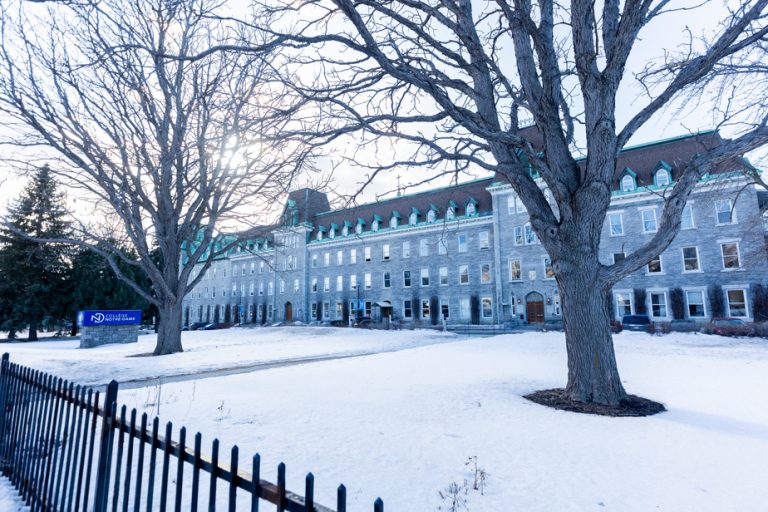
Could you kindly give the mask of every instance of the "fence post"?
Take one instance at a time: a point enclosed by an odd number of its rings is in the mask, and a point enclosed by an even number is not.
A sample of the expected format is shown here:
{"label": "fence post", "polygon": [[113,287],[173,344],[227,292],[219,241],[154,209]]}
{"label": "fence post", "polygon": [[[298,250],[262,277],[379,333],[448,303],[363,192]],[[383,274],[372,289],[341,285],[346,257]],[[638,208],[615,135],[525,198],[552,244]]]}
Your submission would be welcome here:
{"label": "fence post", "polygon": [[99,444],[99,453],[96,478],[96,494],[94,504],[94,512],[107,512],[108,498],[111,463],[111,448],[112,432],[118,387],[118,383],[113,379],[108,385],[103,407],[103,420]]}
{"label": "fence post", "polygon": [[4,437],[6,418],[6,413],[7,399],[9,379],[8,375],[9,369],[9,353],[5,352],[2,356],[2,361],[0,365],[0,447],[4,446]]}

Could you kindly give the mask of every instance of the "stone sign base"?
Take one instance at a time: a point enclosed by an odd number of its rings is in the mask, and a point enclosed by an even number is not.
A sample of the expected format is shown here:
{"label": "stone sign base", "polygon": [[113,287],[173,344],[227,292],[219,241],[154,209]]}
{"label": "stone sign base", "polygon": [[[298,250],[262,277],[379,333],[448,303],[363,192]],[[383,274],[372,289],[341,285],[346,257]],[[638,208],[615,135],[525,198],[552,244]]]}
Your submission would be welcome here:
{"label": "stone sign base", "polygon": [[134,343],[138,341],[139,325],[111,325],[107,326],[84,326],[81,330],[80,348],[91,348],[107,344],[122,343]]}

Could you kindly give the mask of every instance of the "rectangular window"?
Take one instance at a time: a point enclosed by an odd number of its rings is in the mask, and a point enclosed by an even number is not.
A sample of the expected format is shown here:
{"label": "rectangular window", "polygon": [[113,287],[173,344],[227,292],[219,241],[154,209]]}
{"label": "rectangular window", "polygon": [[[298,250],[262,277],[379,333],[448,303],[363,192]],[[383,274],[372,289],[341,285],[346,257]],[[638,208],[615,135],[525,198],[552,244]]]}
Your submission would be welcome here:
{"label": "rectangular window", "polygon": [[548,257],[544,257],[543,259],[544,273],[544,278],[547,279],[554,279],[555,275],[554,274],[553,268],[551,263],[551,259]]}
{"label": "rectangular window", "polygon": [[429,269],[425,268],[422,268],[420,272],[421,278],[421,286],[429,286]]}
{"label": "rectangular window", "polygon": [[324,266],[329,266],[330,264],[330,254],[329,252],[325,252],[324,255]]}
{"label": "rectangular window", "polygon": [[[318,290],[318,282],[317,278],[313,278],[311,284],[311,291],[313,292],[317,292]],[[260,294],[261,296],[261,292],[260,290]]]}
{"label": "rectangular window", "polygon": [[336,318],[339,319],[343,318],[343,302],[337,302],[336,305]]}
{"label": "rectangular window", "polygon": [[528,245],[537,244],[538,240],[537,236],[529,223],[524,226],[525,238],[525,244]]}
{"label": "rectangular window", "polygon": [[365,273],[364,276],[364,288],[367,289],[371,289],[372,287],[372,282],[371,273]]}
{"label": "rectangular window", "polygon": [[657,231],[656,210],[654,209],[647,209],[641,210],[642,224],[642,228],[644,233],[648,233]]}
{"label": "rectangular window", "polygon": [[652,274],[659,274],[663,273],[662,268],[662,264],[660,256],[658,256],[650,261],[647,266],[647,273]]}
{"label": "rectangular window", "polygon": [[426,239],[421,239],[419,245],[419,256],[421,257],[425,257],[429,255],[428,242]]}
{"label": "rectangular window", "polygon": [[323,303],[323,315],[324,319],[329,319],[330,317],[330,303],[326,301],[326,302]]}
{"label": "rectangular window", "polygon": [[371,252],[371,248],[372,247],[368,246],[364,248],[364,259],[366,262],[370,262],[372,259]]}
{"label": "rectangular window", "polygon": [[341,265],[343,265],[343,251],[339,250],[336,254],[336,264],[340,266]]}
{"label": "rectangular window", "polygon": [[430,301],[427,299],[423,299],[421,302],[421,310],[422,314],[421,318],[424,319],[429,319],[430,317]]}
{"label": "rectangular window", "polygon": [[459,302],[460,310],[460,319],[469,319],[471,311],[470,310],[470,299],[465,297],[466,298],[460,298]]}
{"label": "rectangular window", "polygon": [[311,305],[311,318],[315,319],[319,319],[317,317],[317,304],[316,302],[312,302]]}
{"label": "rectangular window", "polygon": [[448,268],[446,267],[440,267],[439,270],[439,283],[441,286],[448,285]]}
{"label": "rectangular window", "polygon": [[336,280],[336,291],[343,291],[343,276],[339,275]]}
{"label": "rectangular window", "polygon": [[[265,265],[263,261],[261,261],[259,265],[259,273],[263,273],[264,271],[264,267]],[[316,266],[316,255],[313,255],[313,266]]]}
{"label": "rectangular window", "polygon": [[271,296],[274,294],[274,284],[273,282],[269,282],[268,285],[268,295]]}
{"label": "rectangular window", "polygon": [[616,305],[616,309],[617,313],[620,318],[626,315],[632,315],[632,298],[630,293],[624,292],[615,292]]}
{"label": "rectangular window", "polygon": [[706,316],[704,300],[704,291],[693,291],[686,291],[686,298],[688,309],[688,314],[689,318],[701,318]]}
{"label": "rectangular window", "polygon": [[492,318],[493,314],[492,307],[492,299],[489,297],[483,297],[481,302],[482,318]]}
{"label": "rectangular window", "polygon": [[692,206],[690,203],[686,204],[682,213],[681,220],[681,229],[685,230],[686,229],[693,229],[695,226],[693,217]]}
{"label": "rectangular window", "polygon": [[255,264],[253,261],[250,266],[250,273],[252,276],[255,272]]}
{"label": "rectangular window", "polygon": [[486,284],[491,282],[491,268],[490,264],[482,264],[481,267],[481,282],[482,284]]}
{"label": "rectangular window", "polygon": [[351,276],[350,274],[350,289],[352,290],[356,290],[357,288],[357,278],[356,274],[352,274]]}
{"label": "rectangular window", "polygon": [[516,226],[514,229],[514,241],[515,245],[523,245],[524,243],[524,231],[522,226]]}
{"label": "rectangular window", "polygon": [[663,318],[667,317],[666,302],[666,294],[663,292],[650,292],[651,308],[651,313],[653,317],[658,318]]}
{"label": "rectangular window", "polygon": [[372,308],[372,302],[370,301],[365,301],[364,306],[364,313],[366,317],[370,317],[371,316]]}
{"label": "rectangular window", "polygon": [[463,284],[464,285],[469,284],[469,278],[468,265],[460,265],[458,269],[459,273],[459,284]]}
{"label": "rectangular window", "polygon": [[279,289],[280,293],[285,293],[285,281],[284,279],[280,279],[279,285]]}
{"label": "rectangular window", "polygon": [[406,287],[410,287],[411,285],[411,271],[407,270],[403,271],[403,286]]}
{"label": "rectangular window", "polygon": [[382,258],[385,262],[386,261],[390,260],[390,245],[388,244],[383,244],[382,249]]}
{"label": "rectangular window", "polygon": [[507,200],[508,212],[509,215],[516,213],[516,196],[514,195],[510,195]]}
{"label": "rectangular window", "polygon": [[403,303],[403,317],[406,319],[411,319],[412,317],[412,304],[411,300],[404,300]]}
{"label": "rectangular window", "polygon": [[390,272],[384,272],[383,275],[383,288],[390,288],[391,284],[391,281]]}
{"label": "rectangular window", "polygon": [[467,235],[463,233],[462,233],[457,236],[458,243],[458,251],[459,253],[463,253],[467,252]]}
{"label": "rectangular window", "polygon": [[[260,296],[264,295],[264,284],[265,283],[261,282],[259,284],[259,294]],[[314,284],[315,286],[315,290],[312,291],[316,291],[316,279]]]}
{"label": "rectangular window", "polygon": [[700,271],[700,267],[697,247],[693,246],[693,247],[682,247],[683,262],[684,266],[683,267],[683,272],[695,272]]}
{"label": "rectangular window", "polygon": [[609,226],[609,230],[610,236],[621,236],[624,234],[623,227],[623,223],[622,214],[617,212],[618,213],[609,213],[608,216]]}
{"label": "rectangular window", "polygon": [[324,277],[323,282],[323,290],[326,292],[330,291],[330,278],[328,277]]}
{"label": "rectangular window", "polygon": [[442,238],[438,240],[438,254],[443,255],[447,254],[447,244],[446,239]]}
{"label": "rectangular window", "polygon": [[726,295],[728,306],[729,316],[734,317],[748,317],[747,313],[746,294],[744,289],[731,289],[726,291]]}
{"label": "rectangular window", "polygon": [[251,283],[249,289],[249,295],[252,296],[254,295],[254,283]]}
{"label": "rectangular window", "polygon": [[449,303],[447,300],[443,300],[442,302],[441,300],[441,315],[443,319],[449,319],[450,312]]}
{"label": "rectangular window", "polygon": [[489,239],[489,231],[485,230],[484,231],[480,231],[478,234],[479,245],[479,249],[483,250],[484,249],[489,249],[490,244]]}
{"label": "rectangular window", "polygon": [[[318,259],[317,254],[313,254],[311,258],[311,265],[313,268],[317,267],[318,261]],[[260,273],[264,272],[263,271],[263,263],[261,267],[260,265]]]}
{"label": "rectangular window", "polygon": [[727,270],[732,270],[740,268],[740,260],[738,243],[736,242],[721,243],[721,249],[723,264],[723,268]]}
{"label": "rectangular window", "polygon": [[613,256],[613,260],[614,264],[624,260],[626,256],[625,257],[625,253],[621,252],[619,253],[614,253]]}
{"label": "rectangular window", "polygon": [[514,259],[509,261],[509,281],[517,281],[522,280],[522,276],[521,259]]}
{"label": "rectangular window", "polygon": [[294,281],[294,285],[293,289],[294,293],[298,293],[299,291],[299,279],[295,279]]}
{"label": "rectangular window", "polygon": [[733,223],[735,220],[733,214],[731,201],[727,199],[723,200],[715,200],[716,218],[716,222],[718,225],[729,224]]}
{"label": "rectangular window", "polygon": [[405,241],[403,242],[402,251],[402,257],[405,258],[409,258],[410,256],[410,243],[409,241]]}

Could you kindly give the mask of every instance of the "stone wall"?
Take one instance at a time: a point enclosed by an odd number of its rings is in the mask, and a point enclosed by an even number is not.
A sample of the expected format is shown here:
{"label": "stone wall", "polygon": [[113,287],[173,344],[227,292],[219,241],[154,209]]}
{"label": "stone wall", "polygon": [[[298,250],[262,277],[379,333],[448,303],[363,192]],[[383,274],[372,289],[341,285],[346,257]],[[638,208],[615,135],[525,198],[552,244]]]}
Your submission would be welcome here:
{"label": "stone wall", "polygon": [[80,348],[91,348],[107,344],[124,343],[134,343],[138,341],[138,337],[139,325],[114,325],[112,326],[83,326],[81,332],[81,337]]}

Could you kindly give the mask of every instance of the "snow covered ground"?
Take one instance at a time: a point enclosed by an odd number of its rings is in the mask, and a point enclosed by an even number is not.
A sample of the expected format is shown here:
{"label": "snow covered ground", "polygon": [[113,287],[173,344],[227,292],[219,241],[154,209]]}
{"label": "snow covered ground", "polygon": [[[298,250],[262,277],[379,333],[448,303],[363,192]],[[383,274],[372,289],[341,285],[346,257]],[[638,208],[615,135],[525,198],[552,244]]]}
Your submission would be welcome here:
{"label": "snow covered ground", "polygon": [[263,328],[236,328],[224,330],[182,332],[183,353],[149,359],[135,356],[151,354],[156,342],[156,334],[140,335],[138,343],[119,345],[110,345],[89,349],[79,349],[79,340],[62,339],[32,343],[20,342],[0,344],[0,352],[9,352],[12,362],[28,365],[80,384],[95,385],[107,384],[112,378],[121,381],[172,377],[191,373],[252,366],[257,364],[331,356],[345,356],[389,351],[457,340],[457,335],[428,330],[383,332],[359,329],[335,329],[319,327],[267,327]]}
{"label": "snow covered ground", "polygon": [[8,479],[4,477],[0,477],[0,511],[5,512],[26,512],[30,509],[23,505],[16,490]]}
{"label": "snow covered ground", "polygon": [[[455,482],[470,512],[527,511],[750,511],[765,510],[768,494],[768,341],[738,340],[690,333],[655,337],[640,332],[616,335],[617,355],[627,391],[663,402],[669,411],[650,418],[604,418],[552,410],[526,401],[521,396],[534,390],[565,385],[566,363],[562,333],[526,333],[471,339],[421,332],[365,332],[331,329],[272,329],[268,339],[249,344],[233,331],[210,333],[210,340],[186,338],[190,351],[175,359],[179,365],[220,364],[228,357],[258,357],[249,351],[285,342],[285,351],[264,349],[275,357],[292,357],[295,351],[359,350],[361,346],[424,344],[413,349],[121,391],[118,401],[150,412],[204,434],[204,444],[219,436],[225,454],[234,442],[243,456],[258,451],[262,456],[264,477],[274,480],[274,469],[281,460],[288,465],[288,488],[301,492],[306,471],[315,473],[317,502],[333,506],[336,485],[346,483],[351,511],[371,510],[374,498],[381,495],[389,512],[451,510],[439,493]],[[132,375],[165,372],[173,365],[160,359],[140,358],[140,365],[126,367],[104,349],[84,351],[43,343],[47,348],[11,346],[13,359],[49,369],[65,369],[70,377],[81,371],[94,380],[97,376],[88,365],[107,363]],[[483,496],[472,488],[474,473],[465,463],[473,456],[488,475]]]}

